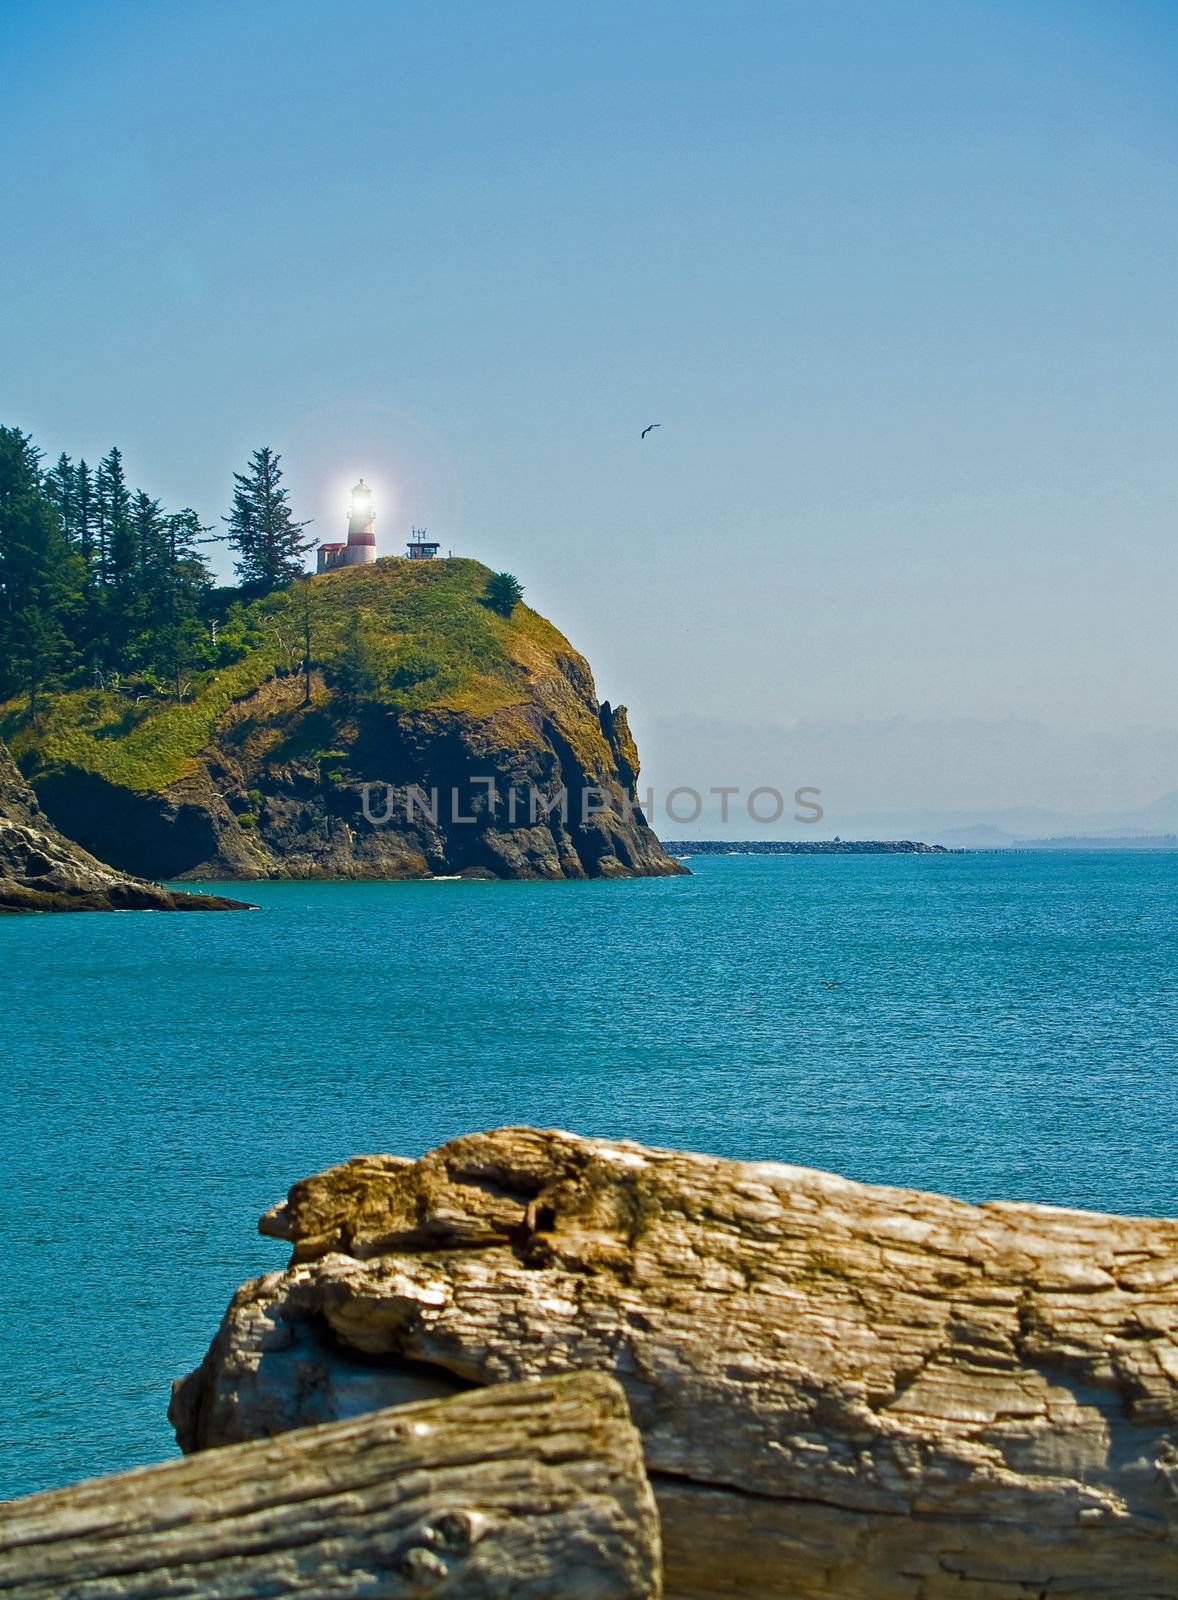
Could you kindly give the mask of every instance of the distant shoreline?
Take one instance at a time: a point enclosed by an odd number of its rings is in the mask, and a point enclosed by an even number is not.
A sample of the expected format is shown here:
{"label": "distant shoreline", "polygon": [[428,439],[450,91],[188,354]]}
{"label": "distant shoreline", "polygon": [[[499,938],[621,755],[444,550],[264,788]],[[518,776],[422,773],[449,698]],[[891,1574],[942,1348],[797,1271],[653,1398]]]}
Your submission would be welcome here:
{"label": "distant shoreline", "polygon": [[660,840],[663,849],[672,856],[706,855],[1008,854],[1066,852],[1178,852],[1178,835],[1062,836],[942,845],[910,840],[698,840]]}
{"label": "distant shoreline", "polygon": [[794,841],[776,840],[736,841],[708,840],[661,840],[662,848],[671,855],[831,855],[856,854],[950,854],[963,852],[945,846],[916,841],[836,840]]}

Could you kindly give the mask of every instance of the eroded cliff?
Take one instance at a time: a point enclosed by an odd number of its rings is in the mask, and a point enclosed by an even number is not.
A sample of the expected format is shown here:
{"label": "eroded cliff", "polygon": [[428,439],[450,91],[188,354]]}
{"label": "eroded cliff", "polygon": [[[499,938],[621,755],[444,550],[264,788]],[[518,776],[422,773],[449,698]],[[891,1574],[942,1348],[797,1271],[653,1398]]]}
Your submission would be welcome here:
{"label": "eroded cliff", "polygon": [[[47,811],[68,834],[127,871],[169,878],[385,878],[457,874],[533,878],[669,875],[685,870],[666,855],[635,800],[639,760],[624,708],[599,702],[589,666],[552,625],[522,604],[504,618],[482,603],[488,570],[466,560],[423,562],[388,560],[315,577],[297,597],[272,595],[255,649],[235,666],[196,684],[187,703],[125,702],[99,691],[56,697],[39,729],[14,721],[13,738]],[[301,671],[305,632],[310,629],[312,671]]]}

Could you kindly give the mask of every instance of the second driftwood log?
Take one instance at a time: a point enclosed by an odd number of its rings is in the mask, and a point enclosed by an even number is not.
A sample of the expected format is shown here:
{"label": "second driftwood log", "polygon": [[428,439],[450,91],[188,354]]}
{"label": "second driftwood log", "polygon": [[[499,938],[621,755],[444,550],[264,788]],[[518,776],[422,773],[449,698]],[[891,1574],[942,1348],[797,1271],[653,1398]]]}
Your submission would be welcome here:
{"label": "second driftwood log", "polygon": [[159,1600],[182,1596],[213,1600],[338,1600],[621,1600],[659,1600],[659,1527],[638,1441],[618,1385],[596,1373],[505,1386],[359,1417],[29,1497],[0,1507],[0,1596],[7,1600]]}

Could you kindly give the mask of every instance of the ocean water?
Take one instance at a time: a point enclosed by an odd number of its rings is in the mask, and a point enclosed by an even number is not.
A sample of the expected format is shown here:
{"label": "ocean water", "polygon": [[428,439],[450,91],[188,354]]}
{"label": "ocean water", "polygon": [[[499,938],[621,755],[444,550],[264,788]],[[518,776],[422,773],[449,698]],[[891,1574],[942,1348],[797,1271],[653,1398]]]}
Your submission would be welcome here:
{"label": "ocean water", "polygon": [[284,1264],[286,1249],[255,1234],[256,1217],[298,1177],[360,1151],[416,1153],[462,1131],[522,1120],[596,1134],[825,1167],[859,1178],[939,1189],[968,1198],[1006,1197],[1140,1213],[1178,1214],[1178,854],[1057,854],[697,859],[692,878],[587,884],[261,884],[243,891],[264,907],[256,915],[82,915],[0,919],[0,995],[3,1001],[0,1261],[0,1496],[165,1458],[175,1449],[165,1416],[170,1380],[199,1361],[231,1293],[244,1276]]}

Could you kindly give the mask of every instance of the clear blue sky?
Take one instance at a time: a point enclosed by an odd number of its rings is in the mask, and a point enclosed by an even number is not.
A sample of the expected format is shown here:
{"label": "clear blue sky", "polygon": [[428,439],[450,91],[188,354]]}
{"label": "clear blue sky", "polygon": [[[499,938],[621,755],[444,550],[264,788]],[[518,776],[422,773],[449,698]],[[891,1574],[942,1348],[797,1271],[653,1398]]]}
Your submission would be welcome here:
{"label": "clear blue sky", "polygon": [[340,535],[345,487],[359,471],[377,485],[381,545],[396,550],[414,520],[452,548],[509,569],[594,662],[602,694],[630,703],[650,776],[663,784],[743,778],[817,783],[840,806],[1142,803],[1178,781],[1173,694],[1178,547],[1178,6],[1117,0],[627,3],[256,3],[26,3],[4,10],[0,417],[33,430],[45,449],[94,457],[119,442],[137,484],[217,518],[226,508],[231,471],[260,442],[284,452],[296,505],[320,538]]}

